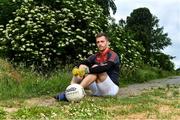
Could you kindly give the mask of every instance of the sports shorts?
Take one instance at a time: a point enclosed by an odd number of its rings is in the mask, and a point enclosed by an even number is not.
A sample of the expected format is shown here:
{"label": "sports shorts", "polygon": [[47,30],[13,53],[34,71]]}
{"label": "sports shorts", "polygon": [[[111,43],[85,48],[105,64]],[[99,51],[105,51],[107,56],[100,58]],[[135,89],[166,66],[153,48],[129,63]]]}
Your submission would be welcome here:
{"label": "sports shorts", "polygon": [[89,85],[89,89],[92,91],[92,95],[97,96],[113,96],[117,95],[118,91],[119,91],[119,87],[114,83],[113,82],[108,75],[107,78],[102,82],[98,83],[94,82]]}

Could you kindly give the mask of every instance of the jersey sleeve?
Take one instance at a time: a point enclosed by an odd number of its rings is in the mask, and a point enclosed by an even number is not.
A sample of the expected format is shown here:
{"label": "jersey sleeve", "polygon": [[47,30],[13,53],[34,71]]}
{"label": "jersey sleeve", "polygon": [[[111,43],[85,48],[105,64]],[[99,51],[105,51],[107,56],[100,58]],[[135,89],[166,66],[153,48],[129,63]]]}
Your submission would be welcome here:
{"label": "jersey sleeve", "polygon": [[89,72],[93,74],[94,73],[101,73],[106,72],[115,64],[113,62],[109,61],[108,61],[102,65],[99,65],[95,67],[90,68],[89,71]]}
{"label": "jersey sleeve", "polygon": [[95,60],[96,56],[94,55],[89,56],[86,60],[82,61],[79,65],[81,64],[88,65],[86,66],[91,67],[95,62]]}
{"label": "jersey sleeve", "polygon": [[120,62],[119,57],[117,54],[118,53],[116,53],[112,51],[112,53],[111,51],[109,55],[108,53],[108,57],[107,61],[111,61],[111,62],[115,63],[115,64]]}

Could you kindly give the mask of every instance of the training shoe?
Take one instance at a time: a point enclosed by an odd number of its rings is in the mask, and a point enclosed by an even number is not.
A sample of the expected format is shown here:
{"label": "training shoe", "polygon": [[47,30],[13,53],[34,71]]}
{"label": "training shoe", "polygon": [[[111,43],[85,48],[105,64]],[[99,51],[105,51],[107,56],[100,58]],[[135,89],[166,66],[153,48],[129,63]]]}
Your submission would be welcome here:
{"label": "training shoe", "polygon": [[65,92],[62,92],[57,95],[53,97],[55,98],[55,99],[59,101],[68,101],[65,95]]}

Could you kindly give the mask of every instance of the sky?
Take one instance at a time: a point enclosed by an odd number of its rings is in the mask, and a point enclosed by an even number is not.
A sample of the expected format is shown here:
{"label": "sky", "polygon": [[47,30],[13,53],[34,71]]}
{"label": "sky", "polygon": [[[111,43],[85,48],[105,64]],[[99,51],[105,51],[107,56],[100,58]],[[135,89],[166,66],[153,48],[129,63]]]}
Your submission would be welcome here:
{"label": "sky", "polygon": [[172,61],[175,65],[175,69],[178,68],[180,68],[180,33],[180,0],[116,0],[114,1],[117,7],[117,11],[116,11],[115,15],[110,15],[117,20],[115,21],[117,22],[121,19],[127,20],[126,19],[126,17],[131,15],[130,14],[133,10],[141,7],[145,7],[149,9],[152,15],[155,15],[159,20],[159,27],[164,27],[164,33],[168,33],[168,37],[171,39],[172,45],[167,47],[163,50],[164,53],[175,57]]}

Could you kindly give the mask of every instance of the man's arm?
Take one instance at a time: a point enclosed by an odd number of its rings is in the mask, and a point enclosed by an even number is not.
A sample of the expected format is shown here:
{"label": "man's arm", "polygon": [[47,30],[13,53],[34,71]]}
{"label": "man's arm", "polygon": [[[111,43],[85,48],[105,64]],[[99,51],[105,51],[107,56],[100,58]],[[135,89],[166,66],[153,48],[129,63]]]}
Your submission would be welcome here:
{"label": "man's arm", "polygon": [[85,60],[78,65],[78,66],[83,65],[81,64],[88,66],[89,68],[93,65],[87,60]]}
{"label": "man's arm", "polygon": [[96,57],[95,53],[94,55],[89,56],[86,60],[82,61],[78,66],[79,67],[81,65],[85,65],[89,67],[89,68],[94,64]]}
{"label": "man's arm", "polygon": [[98,65],[94,67],[90,68],[89,69],[89,73],[100,73],[107,72],[115,63],[111,61],[107,61],[104,65]]}

